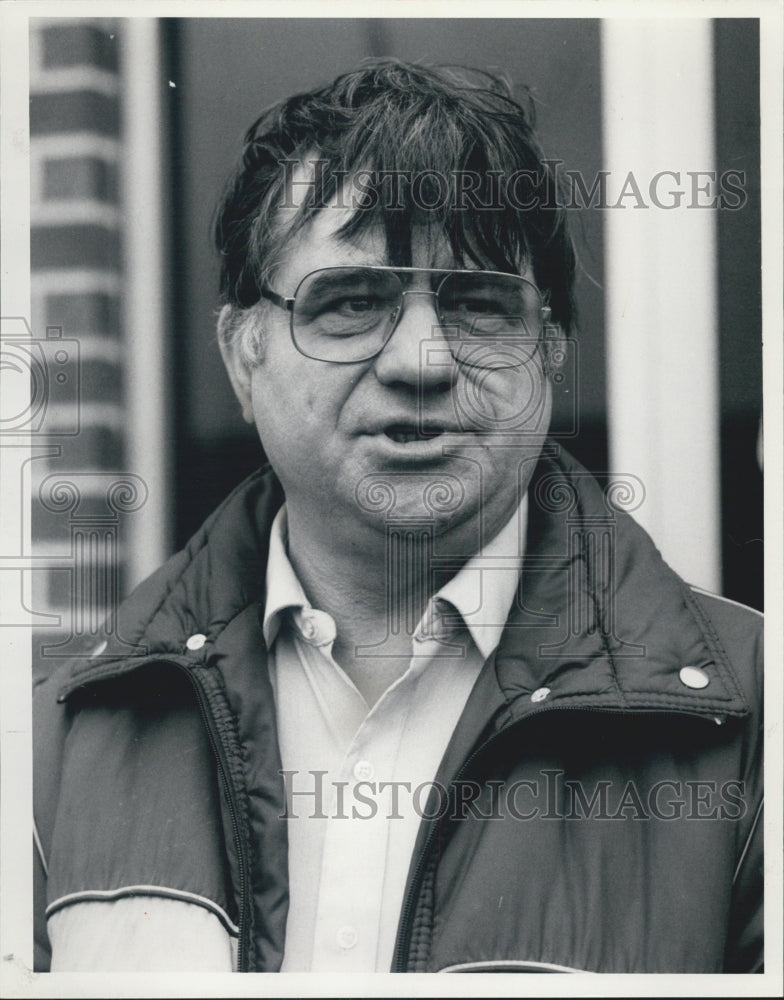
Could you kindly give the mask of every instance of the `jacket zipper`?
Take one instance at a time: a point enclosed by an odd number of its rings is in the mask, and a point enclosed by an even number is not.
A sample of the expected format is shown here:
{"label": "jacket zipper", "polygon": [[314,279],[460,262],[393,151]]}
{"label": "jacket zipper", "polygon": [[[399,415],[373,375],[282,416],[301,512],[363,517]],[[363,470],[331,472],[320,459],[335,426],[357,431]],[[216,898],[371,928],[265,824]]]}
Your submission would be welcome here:
{"label": "jacket zipper", "polygon": [[[438,819],[434,823],[429,832],[409,882],[401,911],[396,945],[391,972],[407,972],[413,916],[421,886],[422,878],[442,819]],[[450,783],[450,793],[474,760],[506,729],[489,738],[476,749],[464,762]],[[405,944],[405,956],[401,946]]]}
{"label": "jacket zipper", "polygon": [[[395,949],[391,972],[407,972],[413,916],[427,863],[441,823],[448,810],[431,827],[408,884],[401,912]],[[675,714],[690,715],[705,720],[705,716],[692,712],[678,712],[670,708],[658,710],[604,707],[579,705],[562,706],[556,705],[538,707],[530,711],[522,718],[514,720],[489,737],[475,749],[463,763],[450,783],[450,795],[455,786],[478,757],[494,742],[513,727],[527,721],[530,717],[550,711],[563,710],[643,715]],[[714,722],[720,722],[715,717]]]}
{"label": "jacket zipper", "polygon": [[[175,667],[186,675],[193,687],[202,719],[205,726],[220,775],[231,823],[237,860],[239,898],[238,903],[239,918],[238,923],[237,971],[248,971],[248,936],[250,924],[250,898],[248,892],[250,865],[238,815],[237,798],[231,778],[225,746],[210,708],[208,695],[201,680],[193,672],[191,667],[201,665],[181,661],[176,658],[163,656],[154,656],[144,660],[148,662],[164,663]],[[102,670],[92,672],[87,683],[116,677],[116,664],[106,664]],[[58,696],[58,701],[63,702],[83,683],[75,683]]]}
{"label": "jacket zipper", "polygon": [[249,924],[249,897],[247,889],[249,880],[249,862],[239,823],[235,791],[231,780],[224,746],[209,706],[208,698],[200,680],[187,668],[177,664],[188,676],[196,693],[200,711],[207,730],[217,763],[224,789],[233,831],[235,848],[238,864],[239,898],[238,904],[239,916],[238,925],[237,972],[247,971],[247,936]]}
{"label": "jacket zipper", "polygon": [[[238,903],[239,919],[237,957],[237,971],[247,971],[248,956],[249,900],[248,892],[249,874],[249,861],[241,831],[234,788],[230,775],[225,748],[209,705],[208,697],[202,683],[192,671],[191,664],[171,657],[155,656],[143,661],[169,664],[175,667],[187,676],[195,692],[200,713],[205,726],[218,767],[230,816],[238,865],[239,897]],[[92,672],[86,683],[109,679],[117,675],[116,664],[107,664],[100,670]],[[76,690],[85,684],[77,682],[61,692],[57,700],[63,702]]]}

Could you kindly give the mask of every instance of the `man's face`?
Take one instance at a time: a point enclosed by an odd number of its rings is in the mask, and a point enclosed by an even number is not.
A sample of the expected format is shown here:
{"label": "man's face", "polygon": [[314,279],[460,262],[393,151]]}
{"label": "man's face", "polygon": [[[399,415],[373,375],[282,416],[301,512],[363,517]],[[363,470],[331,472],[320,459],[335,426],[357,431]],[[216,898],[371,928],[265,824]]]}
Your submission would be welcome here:
{"label": "man's face", "polygon": [[[302,523],[357,543],[365,532],[383,533],[388,519],[417,518],[433,523],[437,535],[449,530],[449,552],[467,555],[501,528],[522,498],[549,424],[551,405],[550,387],[543,372],[541,351],[514,366],[482,368],[457,364],[439,324],[432,294],[405,294],[402,314],[387,345],[374,359],[341,365],[307,358],[296,349],[289,332],[290,313],[269,303],[262,304],[263,344],[262,361],[244,376],[255,422],[266,453],[285,490],[291,526]],[[272,284],[276,293],[291,297],[303,277],[315,269],[338,265],[388,265],[383,233],[373,231],[350,243],[336,235],[349,216],[349,210],[328,206],[290,243]],[[413,267],[458,268],[445,240],[424,228],[415,229],[412,244]],[[431,275],[415,275],[406,288],[426,292],[433,287]]]}

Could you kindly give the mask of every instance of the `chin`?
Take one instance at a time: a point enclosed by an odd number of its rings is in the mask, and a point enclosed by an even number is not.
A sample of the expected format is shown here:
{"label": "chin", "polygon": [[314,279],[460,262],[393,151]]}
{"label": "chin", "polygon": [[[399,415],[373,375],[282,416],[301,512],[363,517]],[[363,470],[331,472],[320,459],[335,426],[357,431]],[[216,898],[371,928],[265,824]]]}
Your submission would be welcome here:
{"label": "chin", "polygon": [[[357,516],[380,536],[385,536],[386,559],[396,552],[392,558],[403,563],[413,558],[450,557],[450,574],[456,570],[451,561],[468,558],[476,552],[481,543],[481,504],[478,497],[463,496],[460,506],[450,510],[437,509],[440,503],[446,505],[450,494],[437,480],[428,496],[428,503],[423,502],[421,494],[406,495],[406,491],[398,489],[394,496],[394,504],[383,510],[369,511],[366,506],[358,505]],[[370,496],[376,500],[389,499],[388,483],[377,486]]]}
{"label": "chin", "polygon": [[478,509],[478,497],[472,501],[472,496],[478,484],[452,472],[441,471],[385,470],[365,474],[358,480],[354,493],[354,499],[359,511],[385,521],[416,520],[448,525],[455,517],[462,521],[467,514],[466,507]]}

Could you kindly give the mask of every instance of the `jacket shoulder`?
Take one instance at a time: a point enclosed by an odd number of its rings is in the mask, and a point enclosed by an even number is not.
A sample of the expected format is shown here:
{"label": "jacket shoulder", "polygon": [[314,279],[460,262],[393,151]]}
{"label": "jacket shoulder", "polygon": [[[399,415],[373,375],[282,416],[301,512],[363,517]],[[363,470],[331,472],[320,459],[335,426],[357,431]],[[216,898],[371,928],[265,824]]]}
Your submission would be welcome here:
{"label": "jacket shoulder", "polygon": [[243,608],[258,597],[269,524],[284,496],[268,466],[249,477],[224,500],[181,551],[177,552],[130,594],[109,620],[104,637],[92,635],[80,653],[54,662],[41,653],[34,667],[35,686],[33,700],[34,768],[34,812],[36,847],[36,926],[37,969],[47,968],[45,923],[42,916],[48,865],[57,813],[66,750],[74,734],[83,742],[83,734],[75,732],[79,712],[60,696],[75,676],[100,676],[107,664],[171,652],[181,652],[186,638],[194,632],[217,633]]}
{"label": "jacket shoulder", "polygon": [[689,589],[697,606],[704,617],[703,626],[713,629],[715,639],[720,643],[733,667],[744,694],[753,708],[758,709],[761,703],[763,686],[763,631],[764,619],[762,613],[750,607],[691,585]]}
{"label": "jacket shoulder", "polygon": [[696,604],[714,631],[716,640],[723,646],[734,668],[736,677],[750,705],[752,714],[742,735],[745,763],[743,777],[748,814],[738,826],[737,861],[733,879],[732,899],[725,956],[725,971],[730,973],[763,972],[764,940],[764,910],[763,906],[764,860],[762,811],[763,805],[763,772],[762,761],[764,740],[762,722],[763,661],[763,617],[760,612],[732,600],[692,587],[692,593]]}

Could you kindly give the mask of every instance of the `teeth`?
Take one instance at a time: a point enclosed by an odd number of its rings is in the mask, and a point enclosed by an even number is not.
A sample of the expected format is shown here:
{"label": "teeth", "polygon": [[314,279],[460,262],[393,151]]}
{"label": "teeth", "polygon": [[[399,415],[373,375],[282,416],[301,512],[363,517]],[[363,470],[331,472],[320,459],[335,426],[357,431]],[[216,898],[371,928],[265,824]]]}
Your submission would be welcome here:
{"label": "teeth", "polygon": [[442,434],[441,428],[432,428],[424,429],[393,427],[385,431],[386,435],[395,442],[404,444],[415,441],[426,440]]}

